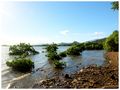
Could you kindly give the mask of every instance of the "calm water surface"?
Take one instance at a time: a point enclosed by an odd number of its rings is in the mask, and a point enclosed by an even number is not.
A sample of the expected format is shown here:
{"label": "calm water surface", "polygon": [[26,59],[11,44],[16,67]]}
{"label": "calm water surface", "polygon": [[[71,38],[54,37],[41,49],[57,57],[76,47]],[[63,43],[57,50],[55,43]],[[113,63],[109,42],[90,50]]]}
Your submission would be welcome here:
{"label": "calm water surface", "polygon": [[[5,46],[2,46],[2,88],[5,88],[9,86],[13,87],[22,88],[31,88],[34,84],[35,83],[43,79],[50,78],[57,75],[63,75],[67,73],[68,74],[72,74],[79,70],[80,68],[89,66],[90,65],[97,64],[99,66],[105,65],[106,62],[104,56],[105,51],[101,50],[91,50],[87,51],[87,50],[82,52],[82,55],[78,56],[71,56],[73,57],[68,56],[60,60],[66,62],[67,66],[63,69],[55,69],[53,66],[52,62],[48,61],[46,55],[45,57],[46,53],[44,52],[43,54],[42,51],[46,51],[44,50],[45,46],[37,46],[33,47],[38,51],[41,52],[39,54],[32,56],[29,57],[34,61],[35,66],[34,70],[30,73],[22,73],[11,70],[10,68],[5,65],[6,61],[9,60],[13,59],[13,56],[10,56],[8,55],[9,51],[9,47]],[[58,52],[65,51],[70,46],[59,46]]]}

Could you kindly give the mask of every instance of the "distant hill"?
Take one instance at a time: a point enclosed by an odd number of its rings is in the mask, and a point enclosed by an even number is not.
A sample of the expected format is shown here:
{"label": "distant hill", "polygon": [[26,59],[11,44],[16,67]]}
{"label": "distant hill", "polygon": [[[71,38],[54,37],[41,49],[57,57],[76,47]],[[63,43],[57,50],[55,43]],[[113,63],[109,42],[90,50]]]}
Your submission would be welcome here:
{"label": "distant hill", "polygon": [[98,39],[91,41],[88,42],[100,43],[103,43],[106,39],[107,38],[103,38],[102,39]]}
{"label": "distant hill", "polygon": [[[89,41],[81,42],[84,43],[91,42],[98,43],[102,43],[107,39],[105,38],[101,38],[103,39],[98,39]],[[63,42],[56,44],[59,46],[70,46],[75,43],[81,43],[79,42],[75,41],[71,43],[67,43]],[[31,45],[34,46],[46,46],[50,44],[47,43],[45,44]],[[11,46],[9,45],[1,45],[4,46]]]}
{"label": "distant hill", "polygon": [[73,44],[71,43],[67,43],[61,42],[63,43],[59,43],[58,46],[69,46]]}
{"label": "distant hill", "polygon": [[[107,38],[102,38],[102,39],[90,40],[92,41],[81,42],[84,43],[90,42],[97,43],[103,43],[106,39]],[[67,43],[63,42],[56,44],[59,46],[70,46],[75,43],[81,43],[79,42],[75,41],[71,43]],[[42,44],[40,45],[33,45],[36,46],[46,46],[50,44]]]}

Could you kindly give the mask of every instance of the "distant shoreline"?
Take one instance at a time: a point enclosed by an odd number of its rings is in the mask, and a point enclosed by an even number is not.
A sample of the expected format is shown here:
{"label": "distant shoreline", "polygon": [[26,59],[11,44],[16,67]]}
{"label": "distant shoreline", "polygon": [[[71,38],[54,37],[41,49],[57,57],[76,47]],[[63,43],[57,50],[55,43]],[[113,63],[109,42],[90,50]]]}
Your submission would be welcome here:
{"label": "distant shoreline", "polygon": [[[38,46],[48,46],[46,45],[31,45],[35,47]],[[70,45],[57,45],[60,46],[72,46]],[[0,45],[3,46],[5,46],[8,47],[12,45]]]}
{"label": "distant shoreline", "polygon": [[[82,42],[77,42],[80,43],[93,42],[97,42],[96,43],[105,41],[106,40],[106,36],[105,38],[97,39],[88,41]],[[59,46],[70,46],[74,43],[73,42],[69,43],[65,42],[60,42],[62,43],[56,43],[58,47]],[[50,44],[51,43],[48,43],[44,44],[32,44],[34,45],[30,44],[33,46],[46,46]],[[10,45],[2,44],[4,45],[0,45],[3,46],[12,46]],[[16,45],[18,44],[14,44],[12,45]],[[76,42],[78,41],[73,41]],[[54,43],[54,42],[53,41],[53,43]]]}

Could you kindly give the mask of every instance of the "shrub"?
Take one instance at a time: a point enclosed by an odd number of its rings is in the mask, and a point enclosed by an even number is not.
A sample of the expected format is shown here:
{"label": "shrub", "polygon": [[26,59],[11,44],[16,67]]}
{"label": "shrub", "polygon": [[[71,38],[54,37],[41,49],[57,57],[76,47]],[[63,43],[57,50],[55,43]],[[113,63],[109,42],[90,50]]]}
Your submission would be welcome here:
{"label": "shrub", "polygon": [[61,52],[59,55],[57,52],[57,48],[58,50],[57,44],[52,43],[54,44],[49,45],[46,47],[47,55],[46,55],[48,58],[48,60],[52,60],[53,64],[54,64],[55,68],[62,68],[67,64],[64,62],[60,62],[57,60],[63,59],[61,58],[66,56],[66,52]]}
{"label": "shrub", "polygon": [[35,51],[35,49],[29,44],[21,43],[17,45],[10,46],[9,51],[9,55],[20,55],[24,54],[28,55],[33,54],[33,55],[38,53],[40,52]]}
{"label": "shrub", "polygon": [[81,51],[82,53],[82,48],[81,48],[77,45],[72,45],[71,47],[67,49],[67,54],[70,55],[80,55]]}
{"label": "shrub", "polygon": [[119,49],[119,42],[118,31],[114,31],[106,40],[104,44],[104,49],[108,51],[118,51]]}
{"label": "shrub", "polygon": [[13,69],[18,71],[23,72],[31,71],[34,66],[34,62],[32,62],[32,60],[24,58],[19,58],[21,57],[17,58],[13,59],[15,60],[9,61],[6,62],[7,66],[11,67]]}
{"label": "shrub", "polygon": [[67,65],[66,64],[65,62],[55,61],[54,60],[54,64],[55,68],[63,68]]}
{"label": "shrub", "polygon": [[80,43],[76,41],[75,41],[71,44],[74,45],[79,45]]}
{"label": "shrub", "polygon": [[67,55],[65,50],[64,52],[60,52],[59,55],[61,57],[66,57]]}
{"label": "shrub", "polygon": [[60,55],[59,55],[55,52],[50,52],[47,54],[48,60],[60,60],[61,59]]}
{"label": "shrub", "polygon": [[103,48],[103,44],[100,42],[101,43],[97,42],[88,42],[84,43],[84,46],[86,50],[102,50]]}
{"label": "shrub", "polygon": [[56,52],[58,48],[57,45],[58,44],[53,44],[55,43],[52,44],[47,46],[46,49],[47,52]]}
{"label": "shrub", "polygon": [[46,48],[48,60],[60,60],[61,58],[61,56],[57,54],[57,48],[58,50],[57,44],[53,44],[55,43],[48,45]]}

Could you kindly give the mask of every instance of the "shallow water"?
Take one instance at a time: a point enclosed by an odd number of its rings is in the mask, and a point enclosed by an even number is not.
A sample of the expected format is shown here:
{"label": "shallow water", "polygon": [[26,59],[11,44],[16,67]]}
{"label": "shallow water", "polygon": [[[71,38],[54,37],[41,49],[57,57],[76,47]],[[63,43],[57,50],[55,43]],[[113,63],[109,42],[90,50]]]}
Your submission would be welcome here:
{"label": "shallow water", "polygon": [[[28,74],[20,73],[12,70],[6,66],[5,62],[8,60],[12,59],[13,57],[8,55],[9,47],[3,46],[2,47],[2,79],[2,88],[5,88],[9,86],[13,87],[22,88],[30,88],[37,82],[43,79],[49,78],[58,75],[71,74],[75,73],[78,70],[83,67],[86,67],[93,64],[97,64],[99,66],[104,65],[106,62],[104,56],[105,51],[101,50],[91,50],[87,51],[87,50],[82,52],[82,55],[78,56],[68,56],[60,60],[66,62],[67,66],[63,69],[61,70],[60,68],[59,70],[54,68],[52,64],[52,62],[48,61],[46,55],[45,51],[44,53],[41,52],[46,50],[42,48],[46,47],[44,46],[38,46],[34,47],[36,50],[40,52],[39,54],[32,56],[29,57],[34,61],[35,66],[34,71]],[[59,46],[58,52],[65,51],[70,46]]]}

